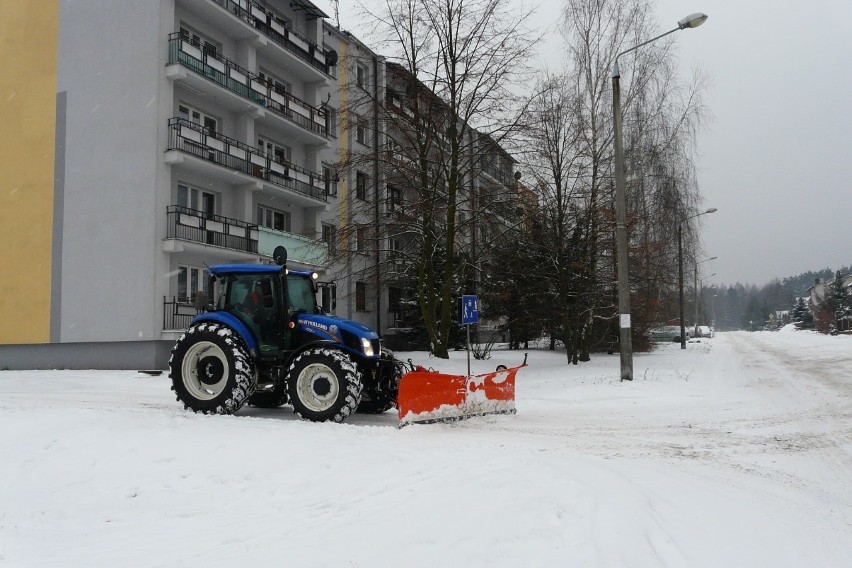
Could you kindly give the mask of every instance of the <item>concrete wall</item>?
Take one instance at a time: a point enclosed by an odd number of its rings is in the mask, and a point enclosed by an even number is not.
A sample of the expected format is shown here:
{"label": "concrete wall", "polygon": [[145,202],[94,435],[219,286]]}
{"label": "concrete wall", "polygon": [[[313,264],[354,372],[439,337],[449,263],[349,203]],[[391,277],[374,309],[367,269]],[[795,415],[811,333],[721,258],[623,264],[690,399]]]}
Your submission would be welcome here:
{"label": "concrete wall", "polygon": [[160,2],[116,2],[109,0],[89,0],[85,2],[61,1],[60,7],[58,92],[66,94],[67,111],[61,283],[63,296],[59,341],[68,342],[153,340],[162,314],[151,306],[156,275],[155,258],[160,235],[156,232],[158,178],[157,171],[162,158],[157,145],[161,137],[159,80],[162,70],[161,44],[165,44],[167,35],[161,27]]}
{"label": "concrete wall", "polygon": [[94,369],[151,370],[167,370],[168,362],[173,341],[144,341],[146,342],[78,343],[14,345],[0,345],[0,371],[9,369],[24,370],[49,369]]}

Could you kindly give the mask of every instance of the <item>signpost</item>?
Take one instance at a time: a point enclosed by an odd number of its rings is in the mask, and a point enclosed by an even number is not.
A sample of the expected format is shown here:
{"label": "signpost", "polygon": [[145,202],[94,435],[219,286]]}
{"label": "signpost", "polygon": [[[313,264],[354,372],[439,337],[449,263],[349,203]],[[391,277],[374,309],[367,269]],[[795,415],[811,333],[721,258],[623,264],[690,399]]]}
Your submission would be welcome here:
{"label": "signpost", "polygon": [[467,375],[471,376],[470,365],[470,325],[479,323],[479,309],[477,296],[473,295],[463,295],[461,305],[461,323],[466,326],[467,332]]}

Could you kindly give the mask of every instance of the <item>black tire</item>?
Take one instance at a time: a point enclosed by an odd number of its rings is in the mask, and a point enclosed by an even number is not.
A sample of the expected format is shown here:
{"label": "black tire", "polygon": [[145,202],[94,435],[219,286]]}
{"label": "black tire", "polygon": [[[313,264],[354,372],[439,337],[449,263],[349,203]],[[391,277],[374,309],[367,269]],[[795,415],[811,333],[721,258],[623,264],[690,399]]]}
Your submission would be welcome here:
{"label": "black tire", "polygon": [[280,385],[271,390],[257,391],[249,398],[248,403],[251,406],[261,408],[277,408],[287,403],[288,397],[286,385]]}
{"label": "black tire", "polygon": [[361,399],[362,386],[355,366],[351,359],[342,350],[326,347],[315,347],[306,350],[298,355],[289,368],[287,379],[287,393],[296,414],[303,419],[318,422],[331,421],[341,423],[355,411]]}
{"label": "black tire", "polygon": [[205,414],[232,414],[241,408],[255,388],[254,366],[248,350],[240,336],[227,326],[217,323],[205,322],[193,326],[182,335],[172,350],[169,365],[169,374],[177,400],[183,403],[186,409]]}

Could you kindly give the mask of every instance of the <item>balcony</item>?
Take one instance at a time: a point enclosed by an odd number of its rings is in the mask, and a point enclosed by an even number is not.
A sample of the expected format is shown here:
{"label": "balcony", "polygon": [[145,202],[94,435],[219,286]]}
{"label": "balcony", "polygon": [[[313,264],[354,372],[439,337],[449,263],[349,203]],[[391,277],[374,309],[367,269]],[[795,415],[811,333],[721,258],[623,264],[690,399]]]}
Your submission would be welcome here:
{"label": "balcony", "polygon": [[493,201],[488,206],[488,210],[492,213],[502,218],[503,220],[512,224],[517,222],[521,216],[522,212],[521,204],[519,200],[515,198],[512,198],[501,201]]}
{"label": "balcony", "polygon": [[402,220],[411,220],[414,212],[412,203],[407,203],[400,198],[386,198],[383,200],[384,206],[385,216],[391,219]]}
{"label": "balcony", "polygon": [[277,230],[218,215],[208,214],[201,211],[175,205],[167,208],[167,238],[203,244],[272,258],[274,249],[280,245],[287,248],[290,261],[312,266],[323,266],[327,262],[328,248],[326,243],[309,237]]}
{"label": "balcony", "polygon": [[286,247],[289,260],[312,266],[324,266],[328,258],[328,245],[324,242],[300,235],[271,229],[262,226],[258,228],[259,236],[258,253],[271,258],[274,250],[278,245]]}
{"label": "balcony", "polygon": [[185,80],[191,87],[196,82],[206,83],[213,82],[234,95],[236,100],[231,106],[236,110],[245,110],[246,107],[268,110],[276,116],[283,118],[285,122],[299,127],[294,133],[295,137],[302,131],[311,135],[314,144],[325,144],[327,140],[325,113],[319,109],[286,92],[279,92],[263,79],[216,53],[206,50],[202,45],[179,33],[174,33],[169,36],[169,52],[168,65],[179,65],[193,73],[192,78],[167,68],[167,76],[179,80]]}
{"label": "balcony", "polygon": [[[290,54],[297,66],[305,69],[299,73],[300,78],[307,81],[327,80],[329,76],[329,68],[326,62],[326,54],[324,49],[311,41],[301,33],[269,17],[263,3],[253,0],[182,0],[183,4],[211,22],[215,27],[225,30],[233,37],[242,38],[245,30],[251,29],[272,41],[274,45]],[[327,15],[310,2],[302,0],[294,0],[291,4],[295,9],[304,11],[309,20],[316,18],[326,18]]]}
{"label": "balcony", "polygon": [[168,206],[167,211],[167,239],[175,239],[193,242],[250,253],[258,254],[258,226],[241,221],[180,206]]}
{"label": "balcony", "polygon": [[[182,118],[176,117],[169,120],[169,137],[167,151],[176,150],[204,161],[209,162],[269,183],[276,187],[285,189],[310,198],[301,201],[304,206],[318,206],[313,200],[328,201],[323,175],[305,169],[285,161],[275,159],[242,142],[211,131],[204,127]],[[171,164],[181,161],[167,154],[166,161]]]}
{"label": "balcony", "polygon": [[481,172],[487,175],[491,179],[501,185],[508,187],[514,187],[515,183],[511,171],[504,168],[498,168],[494,163],[483,162],[481,166]]}

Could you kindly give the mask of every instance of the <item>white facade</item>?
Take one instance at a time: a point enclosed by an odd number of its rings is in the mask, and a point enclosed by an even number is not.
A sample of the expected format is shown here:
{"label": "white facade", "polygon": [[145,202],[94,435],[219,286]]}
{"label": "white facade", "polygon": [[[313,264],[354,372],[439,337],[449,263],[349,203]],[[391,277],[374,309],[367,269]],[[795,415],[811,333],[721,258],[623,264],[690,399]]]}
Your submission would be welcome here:
{"label": "white facade", "polygon": [[[293,263],[321,270],[327,263],[327,248],[321,240],[321,218],[331,210],[320,167],[319,153],[330,145],[321,104],[332,88],[322,38],[322,13],[309,2],[229,0],[166,0],[143,2],[61,1],[57,89],[65,101],[63,196],[61,251],[61,302],[53,315],[58,322],[58,343],[91,344],[96,351],[102,343],[133,342],[147,354],[158,353],[150,365],[162,367],[169,347],[192,312],[171,303],[191,301],[192,293],[203,286],[204,265],[218,262],[267,262],[275,245],[286,245]],[[187,315],[174,317],[175,309]]]}

